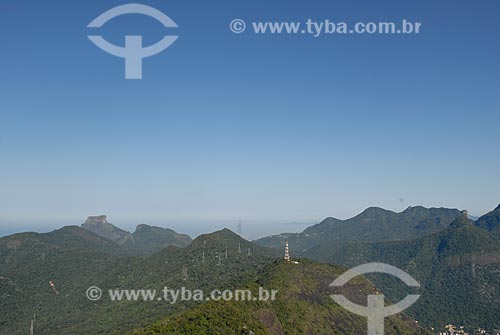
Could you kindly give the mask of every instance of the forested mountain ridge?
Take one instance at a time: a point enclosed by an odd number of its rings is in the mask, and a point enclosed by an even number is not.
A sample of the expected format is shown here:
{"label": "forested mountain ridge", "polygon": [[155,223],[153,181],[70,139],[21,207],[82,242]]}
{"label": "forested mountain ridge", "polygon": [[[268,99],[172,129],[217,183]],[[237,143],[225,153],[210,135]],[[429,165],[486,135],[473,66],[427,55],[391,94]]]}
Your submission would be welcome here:
{"label": "forested mountain ridge", "polygon": [[[277,290],[276,300],[254,301],[211,301],[165,319],[152,325],[129,333],[136,335],[220,334],[289,335],[318,334],[358,335],[366,334],[367,319],[351,313],[335,303],[330,296],[333,292],[328,285],[347,269],[341,267],[317,263],[307,260],[299,260],[298,264],[279,260],[261,269],[252,280],[246,284],[245,288],[253,292],[252,296],[257,296],[258,287]],[[385,333],[394,335],[417,334],[430,334],[422,329],[411,319],[402,315],[386,318]],[[378,293],[377,289],[365,278],[357,277],[343,288],[343,292],[354,302],[366,306],[366,295]]]}
{"label": "forested mountain ridge", "polygon": [[[334,244],[325,243],[305,251],[304,256],[319,261],[351,267],[371,262],[382,262],[396,266],[408,272],[421,283],[423,288],[422,297],[407,313],[428,326],[441,327],[448,322],[473,327],[486,326],[492,328],[500,328],[500,283],[498,279],[500,274],[500,240],[486,230],[478,228],[464,214],[458,218],[444,231],[424,237],[408,241],[376,242],[345,241]],[[372,281],[394,300],[404,295],[399,283],[376,277]]]}
{"label": "forested mountain ridge", "polygon": [[307,228],[301,233],[276,235],[259,239],[255,242],[260,245],[282,249],[288,240],[292,252],[300,254],[308,249],[323,243],[341,241],[364,241],[371,242],[401,240],[408,240],[424,236],[441,231],[447,228],[450,223],[464,212],[456,209],[436,208],[426,208],[418,206],[407,208],[404,212],[398,213],[375,207],[368,208],[360,214],[350,219],[342,220],[331,218],[327,218],[320,223]]}
{"label": "forested mountain ridge", "polygon": [[500,237],[500,204],[497,208],[481,217],[475,222],[475,225],[480,228],[484,229],[490,232],[494,235],[498,237]]}
{"label": "forested mountain ridge", "polygon": [[[258,270],[273,260],[277,252],[257,246],[228,230],[200,236],[187,248],[170,246],[150,256],[144,257],[128,256],[121,245],[79,227],[66,227],[47,234],[26,233],[0,238],[0,334],[21,335],[26,333],[31,319],[36,315],[35,329],[37,334],[56,335],[85,334],[109,334],[115,332],[121,334],[125,331],[149,324],[171,314],[191,307],[192,303],[184,302],[172,305],[164,301],[128,301],[112,302],[107,294],[108,290],[117,289],[137,290],[141,289],[161,291],[164,287],[177,288],[183,287],[206,290],[234,288],[254,277]],[[102,300],[94,302],[87,299],[86,292],[90,286],[98,286],[103,292]]]}

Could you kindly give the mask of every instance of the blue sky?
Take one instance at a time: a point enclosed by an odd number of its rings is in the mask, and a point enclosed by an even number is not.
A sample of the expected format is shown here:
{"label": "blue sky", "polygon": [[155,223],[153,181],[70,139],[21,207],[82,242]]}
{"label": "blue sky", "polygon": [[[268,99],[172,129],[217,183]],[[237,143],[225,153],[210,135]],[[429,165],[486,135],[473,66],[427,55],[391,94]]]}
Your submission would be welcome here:
{"label": "blue sky", "polygon": [[[144,61],[143,81],[124,80],[124,61],[101,51],[86,38],[92,32],[86,27],[98,14],[127,1],[46,1],[4,0],[0,5],[0,232],[68,223],[79,224],[90,214],[107,214],[114,223],[125,226],[145,222],[163,223],[186,231],[201,232],[244,219],[253,235],[284,230],[282,222],[315,222],[327,216],[350,217],[372,205],[400,211],[410,205],[454,207],[481,214],[496,207],[500,201],[500,131],[500,26],[498,1],[281,1],[193,1],[189,0],[141,1],[168,14],[180,27],[169,31],[151,18],[134,15],[115,18],[98,32],[114,44],[123,44],[124,35],[143,35],[145,45],[153,44],[167,33],[179,34],[179,40],[165,52]],[[406,36],[352,35],[327,36],[232,34],[228,24],[236,18],[252,21],[305,21],[309,19],[353,22],[414,20],[422,22],[422,34]]]}

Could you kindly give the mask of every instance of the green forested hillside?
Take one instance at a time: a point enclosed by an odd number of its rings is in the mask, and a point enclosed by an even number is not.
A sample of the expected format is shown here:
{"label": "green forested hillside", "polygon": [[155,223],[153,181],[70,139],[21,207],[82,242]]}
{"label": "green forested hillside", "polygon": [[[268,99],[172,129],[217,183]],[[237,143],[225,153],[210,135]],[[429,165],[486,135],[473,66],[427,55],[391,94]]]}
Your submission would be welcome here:
{"label": "green forested hillside", "polygon": [[479,218],[476,222],[475,225],[480,228],[484,229],[490,232],[494,235],[498,237],[500,237],[500,204],[496,209]]}
{"label": "green forested hillside", "polygon": [[[0,239],[0,334],[26,334],[30,321],[35,313],[38,321],[37,326],[40,333],[49,334],[53,330],[54,334],[63,332],[56,327],[63,329],[72,323],[91,317],[92,313],[84,293],[84,288],[90,286],[94,275],[105,272],[109,267],[117,261],[121,248],[115,243],[77,227],[67,227],[49,234],[40,234],[30,233],[18,234]],[[50,288],[49,281],[54,281],[58,295]]]}
{"label": "green forested hillside", "polygon": [[[383,242],[372,243],[362,242],[345,242],[332,244],[326,243],[315,247],[307,251],[304,256],[321,261],[348,266],[354,266],[374,261],[387,263],[402,268],[416,278],[423,285],[422,298],[407,312],[422,323],[441,328],[447,323],[459,324],[472,327],[482,326],[492,328],[500,328],[500,276],[500,241],[486,231],[476,227],[464,214],[455,221],[444,231],[430,236],[409,241]],[[396,300],[403,295],[401,284],[384,277],[373,277],[373,282],[392,298]]]}
{"label": "green forested hillside", "polygon": [[[345,269],[334,266],[317,264],[304,259],[297,265],[275,260],[282,257],[282,250],[265,248],[245,240],[227,229],[197,237],[188,247],[181,248],[171,245],[151,255],[131,256],[130,246],[116,242],[79,227],[66,227],[48,234],[25,233],[0,238],[0,334],[25,335],[35,314],[36,334],[56,335],[87,334],[122,334],[137,328],[136,334],[241,334],[363,334],[365,319],[352,315],[335,304],[328,296],[327,285]],[[439,232],[411,240],[379,242],[313,239],[315,244],[302,251],[301,256],[332,264],[340,264],[349,267],[374,261],[388,263],[407,271],[422,284],[422,297],[407,313],[418,320],[421,326],[441,328],[447,323],[499,328],[500,312],[500,241],[494,233],[496,210],[473,223],[464,214]],[[175,290],[184,287],[192,290],[239,289],[247,287],[253,290],[260,286],[281,292],[276,302],[220,303],[179,302],[175,304],[157,300],[111,302],[106,292],[111,289],[141,289],[161,291],[165,286]],[[368,276],[370,280],[392,301],[398,301],[406,295],[405,286],[393,279],[382,276]],[[145,225],[139,228],[141,243],[151,244],[151,252],[172,235]],[[394,318],[386,325],[391,334],[412,334],[416,332],[414,321]],[[363,297],[376,289],[369,282],[359,279],[349,291],[353,300],[363,304]],[[89,301],[85,294],[89,286],[99,286],[105,294],[98,302]],[[406,225],[415,227],[430,224],[427,219]],[[319,236],[324,226],[306,230]],[[418,211],[406,217],[420,218]],[[366,219],[375,217],[369,210]],[[50,286],[49,281],[55,282],[55,291]],[[444,222],[442,216],[433,222]]]}
{"label": "green forested hillside", "polygon": [[183,234],[179,234],[170,229],[142,224],[137,226],[135,231],[132,235],[133,239],[126,242],[122,245],[133,255],[149,255],[159,251],[169,246],[184,247],[188,246],[193,240],[187,235]]}
{"label": "green forested hillside", "polygon": [[[175,288],[184,287],[202,289],[228,288],[236,287],[254,277],[259,268],[271,262],[274,252],[258,247],[227,230],[201,236],[185,249],[170,247],[147,258],[121,256],[121,246],[78,227],[68,227],[50,234],[19,234],[0,239],[0,334],[26,334],[32,317],[36,314],[36,334],[56,335],[85,334],[121,334],[126,330],[149,324],[163,317],[190,307],[189,303],[171,305],[167,302],[154,301],[144,302],[113,302],[105,295],[99,302],[91,302],[85,296],[87,288],[96,285],[105,292],[110,289],[141,289],[162,290],[164,286]],[[54,281],[58,294],[50,288],[49,281]]]}
{"label": "green forested hillside", "polygon": [[291,251],[296,254],[300,254],[308,249],[323,243],[331,243],[339,241],[365,241],[370,242],[404,240],[417,238],[441,231],[447,228],[449,224],[459,216],[462,212],[456,209],[411,207],[400,213],[397,213],[379,208],[371,207],[360,214],[348,220],[341,220],[333,218],[327,218],[320,223],[305,229],[302,233],[292,234],[283,234],[260,239],[255,242],[263,246],[283,249],[287,240],[290,244]]}
{"label": "green forested hillside", "polygon": [[[352,314],[335,303],[329,296],[332,292],[328,285],[347,269],[316,263],[303,259],[299,264],[278,261],[261,270],[246,287],[256,294],[258,287],[278,290],[277,299],[273,301],[253,301],[209,302],[163,320],[141,330],[137,330],[131,333],[137,335],[172,334],[225,334],[229,335],[240,334],[270,335],[337,334],[366,334],[366,319]],[[377,292],[374,286],[365,279],[358,277],[342,290],[353,302],[366,305],[366,296]],[[386,334],[426,334],[411,320],[401,315],[392,317],[386,320]]]}

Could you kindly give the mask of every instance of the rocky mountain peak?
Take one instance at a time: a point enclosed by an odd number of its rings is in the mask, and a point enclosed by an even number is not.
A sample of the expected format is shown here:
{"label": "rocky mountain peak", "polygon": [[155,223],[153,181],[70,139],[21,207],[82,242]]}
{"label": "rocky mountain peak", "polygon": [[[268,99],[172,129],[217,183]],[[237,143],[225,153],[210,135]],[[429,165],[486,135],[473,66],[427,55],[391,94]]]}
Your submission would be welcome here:
{"label": "rocky mountain peak", "polygon": [[107,221],[106,215],[102,215],[98,216],[89,216],[85,222],[81,227],[85,229],[93,232],[102,237],[110,239],[117,243],[122,244],[130,240],[134,240],[132,234],[117,227]]}
{"label": "rocky mountain peak", "polygon": [[97,216],[89,216],[83,225],[92,226],[97,226],[109,224],[109,223],[107,220],[107,216],[105,215],[101,215]]}

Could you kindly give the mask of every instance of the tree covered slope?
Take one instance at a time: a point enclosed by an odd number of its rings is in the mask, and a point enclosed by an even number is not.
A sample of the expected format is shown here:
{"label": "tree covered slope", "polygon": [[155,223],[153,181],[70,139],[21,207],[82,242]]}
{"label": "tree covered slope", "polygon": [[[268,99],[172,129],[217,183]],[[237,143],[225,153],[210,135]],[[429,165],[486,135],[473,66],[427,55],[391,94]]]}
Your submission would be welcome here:
{"label": "tree covered slope", "polygon": [[348,220],[341,220],[333,218],[327,218],[320,223],[305,229],[302,233],[292,234],[284,234],[263,238],[256,241],[259,245],[283,249],[287,240],[290,244],[291,251],[298,256],[303,252],[320,244],[339,241],[364,241],[371,242],[401,240],[407,240],[424,236],[441,231],[447,228],[462,212],[455,209],[414,207],[410,207],[401,213],[397,213],[379,208],[373,207]]}
{"label": "tree covered slope", "polygon": [[[348,266],[354,266],[370,262],[383,262],[399,267],[413,275],[423,286],[422,298],[407,312],[426,325],[442,328],[446,322],[474,327],[480,326],[494,328],[500,327],[500,266],[500,240],[487,231],[474,226],[465,214],[453,222],[448,229],[436,234],[410,241],[378,242],[373,243],[354,241],[341,242],[333,244],[325,243],[308,250],[304,255],[319,261]],[[403,295],[400,283],[376,276],[373,281],[394,300]]]}
{"label": "tree covered slope", "polygon": [[[236,287],[254,277],[258,270],[273,260],[275,253],[245,240],[228,230],[200,236],[188,248],[169,247],[148,257],[124,256],[121,245],[78,227],[67,227],[48,234],[19,234],[0,239],[0,334],[26,334],[31,320],[36,313],[35,334],[55,335],[124,333],[124,331],[146,325],[192,306],[189,302],[172,305],[163,301],[129,301],[113,302],[106,294],[109,289],[144,289],[161,291],[165,286],[172,288],[188,287],[207,290]],[[100,301],[94,302],[87,299],[86,290],[91,286],[99,286],[105,294]],[[49,286],[50,280],[54,282],[57,293]]]}
{"label": "tree covered slope", "polygon": [[[256,295],[259,287],[278,290],[276,301],[213,301],[205,303],[144,328],[130,333],[135,335],[172,334],[253,334],[257,335],[350,334],[366,334],[367,319],[351,313],[336,304],[330,296],[333,292],[328,285],[347,269],[339,267],[321,264],[302,259],[299,264],[277,261],[261,270],[246,287]],[[342,292],[354,302],[366,305],[366,295],[377,294],[377,289],[366,279],[358,277],[345,286]],[[386,334],[425,334],[426,332],[417,326],[416,322],[402,315],[385,319]]]}

